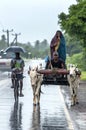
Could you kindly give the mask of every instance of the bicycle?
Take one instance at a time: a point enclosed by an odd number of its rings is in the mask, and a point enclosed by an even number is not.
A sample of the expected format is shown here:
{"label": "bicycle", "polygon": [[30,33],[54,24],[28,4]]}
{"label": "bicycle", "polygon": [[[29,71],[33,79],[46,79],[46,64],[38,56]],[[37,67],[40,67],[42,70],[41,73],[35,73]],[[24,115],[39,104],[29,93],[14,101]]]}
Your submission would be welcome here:
{"label": "bicycle", "polygon": [[17,69],[13,71],[14,75],[15,75],[14,78],[14,96],[15,102],[18,101],[19,97],[19,85],[20,85],[19,81],[24,78],[23,74],[18,72],[20,71]]}

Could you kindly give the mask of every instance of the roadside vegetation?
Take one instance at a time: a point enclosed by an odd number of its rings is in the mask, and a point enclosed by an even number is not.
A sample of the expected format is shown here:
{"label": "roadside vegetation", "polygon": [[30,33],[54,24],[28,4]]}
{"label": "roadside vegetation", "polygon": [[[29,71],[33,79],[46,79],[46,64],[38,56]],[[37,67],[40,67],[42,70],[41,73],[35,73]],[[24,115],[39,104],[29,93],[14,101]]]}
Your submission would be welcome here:
{"label": "roadside vegetation", "polygon": [[84,68],[83,65],[84,67],[82,60],[82,51],[81,53],[75,54],[74,55],[70,57],[68,55],[66,62],[67,66],[69,64],[73,64],[77,65],[77,66],[81,72],[81,80],[82,80],[86,81],[86,71],[82,68]]}
{"label": "roadside vegetation", "polygon": [[[58,15],[59,20],[58,23],[63,31],[64,31],[67,36],[67,33],[70,38],[67,38],[68,43],[69,45],[68,49],[72,48],[71,49],[71,55],[70,53],[69,55],[70,51],[69,49],[68,54],[69,57],[67,59],[68,64],[69,62],[72,63],[70,62],[77,64],[80,69],[82,70],[82,74],[81,78],[84,80],[86,80],[86,0],[76,0],[77,4],[73,5],[70,6],[68,10],[68,14],[66,14],[63,12]],[[75,52],[77,44],[79,48],[78,47],[79,51],[76,51]],[[72,41],[73,43],[72,45],[71,45]],[[72,39],[70,42],[71,37]],[[72,46],[73,44],[75,45],[73,46]]]}
{"label": "roadside vegetation", "polygon": [[82,71],[81,76],[81,80],[82,80],[86,81],[86,71]]}

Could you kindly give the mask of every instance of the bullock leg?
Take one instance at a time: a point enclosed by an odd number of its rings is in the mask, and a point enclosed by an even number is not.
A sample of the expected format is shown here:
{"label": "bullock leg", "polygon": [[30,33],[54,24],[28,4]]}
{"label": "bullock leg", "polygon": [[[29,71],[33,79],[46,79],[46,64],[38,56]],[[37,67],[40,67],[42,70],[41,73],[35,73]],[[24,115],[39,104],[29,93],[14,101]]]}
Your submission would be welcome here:
{"label": "bullock leg", "polygon": [[72,106],[76,104],[77,104],[78,98],[77,100],[77,96],[76,89],[78,88],[73,88],[73,92],[71,97],[72,99],[70,100],[72,100],[71,104]]}
{"label": "bullock leg", "polygon": [[75,105],[74,104],[74,92],[72,84],[70,84],[70,88],[71,98],[71,106]]}
{"label": "bullock leg", "polygon": [[76,104],[76,101],[77,97],[76,99],[77,95],[74,95],[74,104]]}
{"label": "bullock leg", "polygon": [[36,105],[36,100],[35,91],[35,87],[32,87],[33,91],[33,105]]}
{"label": "bullock leg", "polygon": [[34,94],[33,99],[33,104],[36,105],[39,103],[39,95],[40,94],[36,93],[36,89],[35,89],[34,93],[33,96]]}
{"label": "bullock leg", "polygon": [[79,102],[77,98],[76,99],[76,104],[79,104]]}
{"label": "bullock leg", "polygon": [[77,104],[76,103],[76,97],[75,88],[73,88],[73,105]]}
{"label": "bullock leg", "polygon": [[40,104],[40,98],[41,86],[40,82],[38,82],[38,87],[37,87],[35,95],[36,95],[37,99],[37,104]]}
{"label": "bullock leg", "polygon": [[71,106],[74,106],[75,104],[74,99],[74,95],[71,95]]}
{"label": "bullock leg", "polygon": [[70,87],[71,93],[71,106],[75,105],[75,94],[73,86]]}
{"label": "bullock leg", "polygon": [[70,87],[71,99],[71,106],[74,106],[76,103],[76,94],[75,87],[71,84],[70,83]]}
{"label": "bullock leg", "polygon": [[39,88],[38,99],[38,104],[40,104],[40,94],[41,90]]}
{"label": "bullock leg", "polygon": [[38,92],[38,94],[36,95],[36,99],[38,106],[40,103],[40,92]]}
{"label": "bullock leg", "polygon": [[36,97],[33,93],[33,105],[36,105]]}
{"label": "bullock leg", "polygon": [[78,88],[76,87],[74,88],[75,96],[75,104],[76,104],[80,103],[78,101],[77,92]]}
{"label": "bullock leg", "polygon": [[37,100],[37,104],[39,104],[39,95],[36,95],[36,100],[37,98],[36,102]]}

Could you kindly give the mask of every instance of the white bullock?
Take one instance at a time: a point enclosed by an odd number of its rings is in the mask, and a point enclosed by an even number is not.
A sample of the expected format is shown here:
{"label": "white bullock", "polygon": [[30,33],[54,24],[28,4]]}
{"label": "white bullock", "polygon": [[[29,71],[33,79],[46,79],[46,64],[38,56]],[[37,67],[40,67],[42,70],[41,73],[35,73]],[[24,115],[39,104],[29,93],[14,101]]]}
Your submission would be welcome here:
{"label": "white bullock", "polygon": [[74,105],[79,103],[78,100],[78,89],[80,81],[80,77],[81,73],[76,66],[72,65],[70,67],[69,65],[69,70],[68,81],[70,86],[71,98],[71,105]]}
{"label": "white bullock", "polygon": [[42,76],[41,74],[37,73],[37,67],[35,68],[29,68],[29,72],[28,70],[30,76],[31,84],[33,92],[33,104],[35,105],[40,103],[40,98],[41,90]]}

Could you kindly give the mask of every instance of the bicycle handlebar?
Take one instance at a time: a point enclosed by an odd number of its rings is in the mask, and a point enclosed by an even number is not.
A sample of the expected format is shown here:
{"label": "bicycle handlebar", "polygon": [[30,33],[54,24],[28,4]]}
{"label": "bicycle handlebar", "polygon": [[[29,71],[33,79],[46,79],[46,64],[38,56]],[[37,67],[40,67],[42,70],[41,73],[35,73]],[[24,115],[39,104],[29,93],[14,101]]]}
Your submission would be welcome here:
{"label": "bicycle handlebar", "polygon": [[20,74],[21,73],[22,75],[23,72],[21,68],[14,68],[13,67],[12,72],[16,74],[19,73]]}

